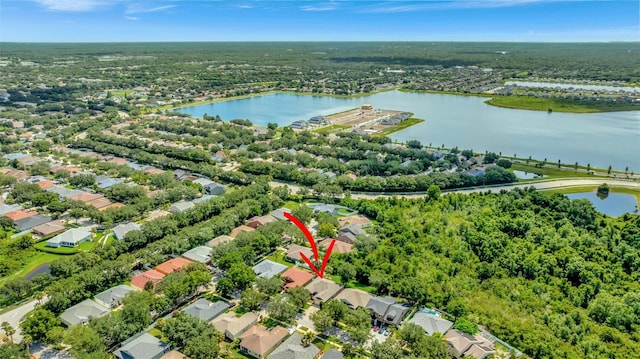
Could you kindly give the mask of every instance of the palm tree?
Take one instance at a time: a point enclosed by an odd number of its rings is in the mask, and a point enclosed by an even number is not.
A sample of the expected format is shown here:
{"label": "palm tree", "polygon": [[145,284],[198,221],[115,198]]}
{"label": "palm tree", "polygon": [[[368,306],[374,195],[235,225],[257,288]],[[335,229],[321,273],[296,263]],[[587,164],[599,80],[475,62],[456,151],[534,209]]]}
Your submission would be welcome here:
{"label": "palm tree", "polygon": [[315,335],[313,332],[309,331],[308,331],[304,333],[302,342],[303,346],[306,346],[310,344],[315,337]]}
{"label": "palm tree", "polygon": [[588,173],[591,169],[590,164],[591,163],[587,164],[587,171]]}
{"label": "palm tree", "polygon": [[578,162],[575,162],[575,169],[577,172],[578,168]]}
{"label": "palm tree", "polygon": [[612,166],[610,165],[609,164],[607,173],[610,175],[611,174]]}
{"label": "palm tree", "polygon": [[0,324],[0,326],[12,342],[13,342],[13,340],[12,335],[15,334],[16,330],[11,325],[11,324],[5,321]]}
{"label": "palm tree", "polygon": [[629,169],[628,167],[629,166],[625,167],[625,174],[627,174]]}
{"label": "palm tree", "polygon": [[557,165],[559,169],[561,166],[561,160],[559,159],[557,163],[559,164]]}

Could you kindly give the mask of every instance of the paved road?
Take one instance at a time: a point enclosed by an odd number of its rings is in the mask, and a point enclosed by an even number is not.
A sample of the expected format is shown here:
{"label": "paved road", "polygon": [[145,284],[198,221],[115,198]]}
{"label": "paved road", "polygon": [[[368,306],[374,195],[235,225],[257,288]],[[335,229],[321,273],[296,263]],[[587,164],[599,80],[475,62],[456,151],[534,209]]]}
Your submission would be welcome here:
{"label": "paved road", "polygon": [[[488,187],[483,187],[462,189],[458,189],[442,192],[445,193],[471,193],[491,191],[495,193],[504,190],[509,191],[516,188],[532,187],[541,190],[566,187],[581,186],[597,186],[603,183],[611,185],[625,187],[633,189],[640,190],[640,183],[632,181],[628,181],[608,178],[600,178],[596,179],[592,178],[575,178],[573,179],[551,180],[535,182],[508,184]],[[384,193],[375,194],[373,193],[353,193],[351,198],[362,199],[374,199],[380,197],[391,196],[394,194]],[[426,195],[423,193],[409,194],[403,193],[399,193],[394,196],[409,198],[420,198]],[[297,193],[301,186],[286,184],[290,189],[292,193]],[[268,183],[273,187],[285,186],[285,183],[273,182]]]}
{"label": "paved road", "polygon": [[21,342],[22,340],[21,330],[19,326],[19,323],[27,313],[33,310],[38,302],[38,300],[33,300],[22,305],[12,310],[2,314],[0,314],[0,323],[7,321],[12,327],[16,329],[16,333],[12,336],[15,342]]}

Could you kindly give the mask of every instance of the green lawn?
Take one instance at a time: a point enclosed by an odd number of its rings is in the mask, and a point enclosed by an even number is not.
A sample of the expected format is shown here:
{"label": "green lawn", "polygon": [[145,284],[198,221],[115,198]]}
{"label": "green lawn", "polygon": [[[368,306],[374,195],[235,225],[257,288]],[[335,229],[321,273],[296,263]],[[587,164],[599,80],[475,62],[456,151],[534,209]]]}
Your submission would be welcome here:
{"label": "green lawn", "polygon": [[57,247],[59,248],[48,247],[46,241],[34,244],[34,248],[40,251],[60,255],[70,255],[75,254],[81,251],[86,252],[92,250],[96,246],[98,242],[94,240],[94,241],[80,243],[78,246],[72,248],[66,247]]}
{"label": "green lawn", "polygon": [[49,263],[61,257],[61,255],[57,254],[41,252],[38,251],[34,254],[23,268],[23,269],[10,275],[6,277],[0,278],[0,285],[9,280],[25,276],[26,275],[41,265]]}
{"label": "green lawn", "polygon": [[390,127],[384,130],[379,133],[374,134],[374,136],[387,136],[392,133],[397,132],[404,129],[417,124],[425,121],[426,120],[415,118],[411,118],[404,121],[399,124],[394,126],[390,126]]}
{"label": "green lawn", "polygon": [[323,134],[327,134],[339,132],[350,128],[350,126],[343,125],[339,125],[335,124],[337,125],[332,125],[316,129],[312,131],[318,133]]}
{"label": "green lawn", "polygon": [[[559,169],[556,167],[547,167],[537,168],[533,162],[529,164],[513,163],[511,169],[516,170],[532,173],[541,174],[546,176],[544,179],[575,177],[606,178],[605,177],[594,175],[590,175],[584,172],[577,172],[572,169]],[[553,165],[553,163],[549,162],[548,163]],[[521,181],[528,181],[526,180],[518,180]],[[539,179],[533,179],[536,180],[541,180]]]}
{"label": "green lawn", "polygon": [[157,338],[162,339],[163,335],[161,331],[155,327],[151,329],[147,332]]}
{"label": "green lawn", "polygon": [[294,265],[295,264],[290,262],[285,259],[287,253],[281,250],[274,253],[264,258],[275,262],[278,263],[282,264],[288,267],[293,267]]}
{"label": "green lawn", "polygon": [[595,101],[580,101],[559,99],[537,98],[525,96],[496,96],[484,103],[494,106],[516,109],[547,111],[550,109],[555,112],[587,113],[604,112],[640,110],[640,104],[634,103],[614,103]]}

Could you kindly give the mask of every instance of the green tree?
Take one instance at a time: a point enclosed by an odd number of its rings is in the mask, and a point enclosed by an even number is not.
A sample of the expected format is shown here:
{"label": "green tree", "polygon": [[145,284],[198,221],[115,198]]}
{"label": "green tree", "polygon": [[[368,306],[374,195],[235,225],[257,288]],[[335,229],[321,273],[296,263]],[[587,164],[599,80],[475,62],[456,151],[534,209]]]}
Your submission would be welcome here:
{"label": "green tree", "polygon": [[277,295],[268,302],[267,308],[267,312],[269,316],[277,320],[288,323],[292,321],[295,317],[298,311],[298,309],[290,300],[289,296],[285,295]]}
{"label": "green tree", "polygon": [[9,338],[12,343],[13,341],[13,333],[14,335],[16,331],[11,324],[5,321],[0,324],[1,329],[2,329]]}
{"label": "green tree", "polygon": [[427,190],[426,197],[429,201],[436,200],[440,197],[441,192],[439,187],[437,185],[433,184],[432,186],[431,184]]}
{"label": "green tree", "polygon": [[298,286],[291,288],[286,292],[289,297],[291,303],[299,310],[297,311],[302,311],[307,302],[311,301],[311,293],[305,288],[301,286]]}
{"label": "green tree", "polygon": [[272,296],[282,291],[284,285],[284,281],[281,277],[276,275],[270,278],[258,277],[256,280],[256,288],[261,292],[268,296]]}
{"label": "green tree", "polygon": [[299,219],[301,221],[306,224],[309,224],[313,216],[313,211],[311,208],[304,204],[300,204],[298,207],[292,210],[292,215]]}
{"label": "green tree", "polygon": [[266,295],[253,289],[250,288],[243,291],[241,295],[241,305],[245,308],[251,310],[255,310],[259,308],[261,304],[267,297]]}
{"label": "green tree", "polygon": [[41,307],[33,310],[32,312],[28,313],[24,320],[20,324],[20,326],[24,335],[28,335],[36,341],[46,341],[46,335],[53,328],[61,325],[60,319],[52,312]]}
{"label": "green tree", "polygon": [[330,223],[322,223],[318,225],[318,228],[317,233],[319,237],[332,238],[336,236],[336,229],[334,225]]}
{"label": "green tree", "polygon": [[334,324],[334,319],[325,311],[322,310],[315,312],[311,315],[311,319],[313,323],[315,328],[319,333],[323,333]]}
{"label": "green tree", "polygon": [[453,328],[465,333],[472,335],[473,335],[479,332],[478,325],[475,323],[465,318],[458,318],[455,323]]}
{"label": "green tree", "polygon": [[205,333],[190,339],[185,346],[184,350],[184,354],[193,359],[206,359],[217,358],[220,349],[218,339],[216,336],[211,333]]}

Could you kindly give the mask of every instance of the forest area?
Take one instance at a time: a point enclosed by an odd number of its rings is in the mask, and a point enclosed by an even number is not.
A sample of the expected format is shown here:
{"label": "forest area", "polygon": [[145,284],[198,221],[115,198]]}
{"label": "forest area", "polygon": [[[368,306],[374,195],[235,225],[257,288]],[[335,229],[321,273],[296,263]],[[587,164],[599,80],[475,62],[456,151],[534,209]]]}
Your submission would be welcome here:
{"label": "forest area", "polygon": [[485,325],[493,333],[533,358],[632,358],[640,349],[640,287],[639,283],[640,255],[640,218],[630,215],[614,218],[602,216],[585,200],[570,201],[566,196],[543,194],[532,189],[492,194],[449,194],[438,199],[410,200],[397,198],[360,201],[345,199],[343,203],[378,221],[377,232],[379,240],[359,251],[332,257],[332,267],[355,266],[357,280],[363,284],[375,286],[378,293],[396,295],[415,303],[426,304]]}

